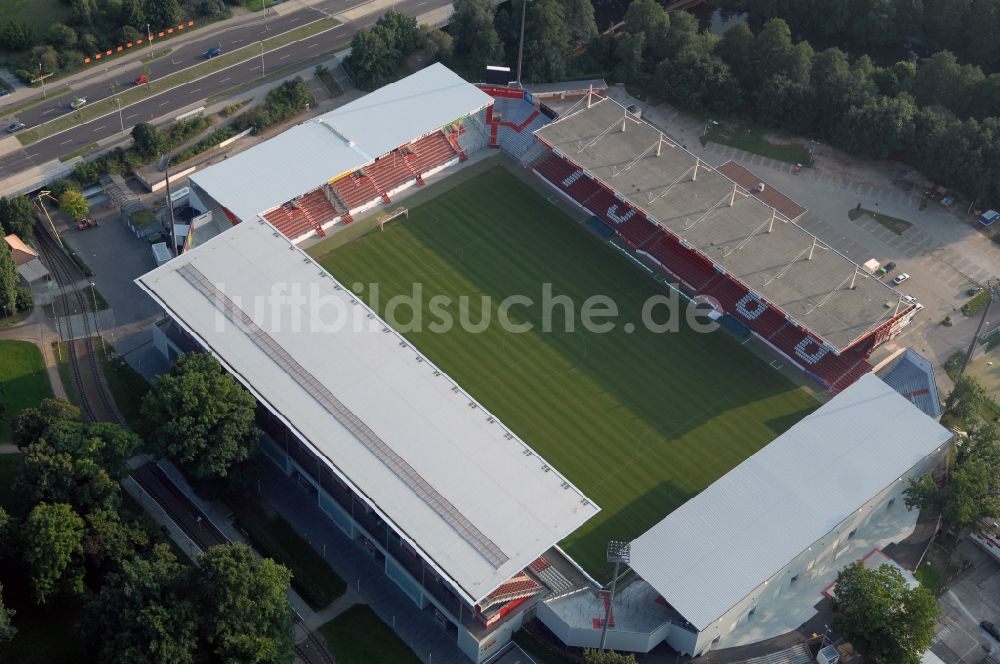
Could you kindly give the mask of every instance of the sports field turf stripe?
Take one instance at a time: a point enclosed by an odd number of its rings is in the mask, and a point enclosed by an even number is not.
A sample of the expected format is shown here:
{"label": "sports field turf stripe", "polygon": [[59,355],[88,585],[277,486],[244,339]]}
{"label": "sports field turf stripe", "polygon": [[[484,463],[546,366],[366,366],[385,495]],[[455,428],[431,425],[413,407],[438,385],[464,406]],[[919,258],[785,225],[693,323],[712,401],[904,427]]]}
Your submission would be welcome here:
{"label": "sports field turf stripe", "polygon": [[[607,334],[556,331],[509,335],[495,325],[476,335],[456,328],[445,334],[425,331],[406,333],[415,345],[507,424],[600,506],[603,511],[564,541],[567,551],[596,576],[605,576],[604,549],[607,539],[632,539],[769,441],[817,405],[808,391],[794,386],[722,331],[702,336],[684,328],[677,333],[655,334],[640,327],[630,335],[620,328],[626,321],[639,325],[642,302],[665,291],[503,168],[495,168],[410,210],[409,218],[366,236],[322,258],[323,264],[343,282],[379,282],[381,314],[392,294],[409,293],[414,282],[422,283],[425,299],[435,294],[473,296],[472,318],[479,321],[479,295],[495,298],[489,310],[495,320],[500,299],[519,292],[540,300],[542,282],[552,281],[554,292],[567,294],[578,304],[594,292],[610,295],[621,307],[615,330]],[[540,307],[514,308],[515,318],[539,322]],[[371,291],[361,294],[371,304]]]}

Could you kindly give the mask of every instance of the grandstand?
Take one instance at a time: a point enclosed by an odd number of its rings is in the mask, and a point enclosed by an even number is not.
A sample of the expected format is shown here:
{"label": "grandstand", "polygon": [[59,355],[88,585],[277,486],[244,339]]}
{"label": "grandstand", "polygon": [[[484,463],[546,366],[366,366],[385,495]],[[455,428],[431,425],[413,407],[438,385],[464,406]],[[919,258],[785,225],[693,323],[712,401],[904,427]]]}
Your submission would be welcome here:
{"label": "grandstand", "polygon": [[[611,99],[591,94],[554,122],[534,132],[551,151],[533,162],[535,172],[564,196],[611,227],[627,247],[655,264],[691,297],[701,296],[834,392],[842,389],[870,369],[866,359],[876,346],[895,335],[911,318],[914,308],[899,293],[788,218],[802,209],[789,200],[778,201],[769,191],[765,200],[705,163]],[[742,179],[753,175],[738,167],[729,171]],[[767,204],[781,204],[785,213]]]}
{"label": "grandstand", "polygon": [[299,240],[323,235],[337,224],[350,224],[358,213],[392,201],[393,196],[410,186],[422,186],[426,177],[467,158],[469,152],[485,145],[462,122],[484,112],[494,100],[440,64],[436,64],[318,117],[310,119],[262,143],[191,176],[191,189],[201,208],[234,224],[262,216],[290,239]]}

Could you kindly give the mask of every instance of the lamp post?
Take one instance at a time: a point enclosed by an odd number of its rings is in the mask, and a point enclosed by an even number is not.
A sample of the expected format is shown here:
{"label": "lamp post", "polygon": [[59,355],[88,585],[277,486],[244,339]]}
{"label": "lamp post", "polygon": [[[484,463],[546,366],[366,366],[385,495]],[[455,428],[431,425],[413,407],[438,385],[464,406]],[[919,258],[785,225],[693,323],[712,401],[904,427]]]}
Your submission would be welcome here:
{"label": "lamp post", "polygon": [[151,24],[147,23],[147,40],[149,45],[150,51],[150,58],[152,61],[153,49],[153,39],[151,31],[150,25]]}
{"label": "lamp post", "polygon": [[260,41],[261,51],[261,75],[262,81],[264,78],[264,71],[265,67],[264,60],[264,45],[263,40]]}
{"label": "lamp post", "polygon": [[706,122],[703,128],[702,136],[706,135],[708,130],[709,126],[718,126],[719,122],[709,118]]}
{"label": "lamp post", "polygon": [[606,606],[605,617],[603,622],[600,643],[600,652],[605,650],[608,625],[611,616],[617,581],[619,574],[619,567],[621,563],[629,564],[630,560],[630,543],[626,541],[621,541],[613,540],[608,542],[607,551],[607,562],[614,562],[614,570],[609,599]]}

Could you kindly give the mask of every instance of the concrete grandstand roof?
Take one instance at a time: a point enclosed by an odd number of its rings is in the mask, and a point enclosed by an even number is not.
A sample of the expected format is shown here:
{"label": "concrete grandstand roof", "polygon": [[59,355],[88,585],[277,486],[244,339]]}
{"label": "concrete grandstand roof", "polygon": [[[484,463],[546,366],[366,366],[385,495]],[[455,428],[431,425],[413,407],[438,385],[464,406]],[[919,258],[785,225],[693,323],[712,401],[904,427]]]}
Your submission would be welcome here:
{"label": "concrete grandstand roof", "polygon": [[[597,513],[600,509],[352,294],[263,220],[244,222],[136,280],[183,327],[213,353],[268,408],[284,421],[341,479],[350,485],[471,603],[479,601]],[[303,297],[282,302],[280,294],[297,292]]]}
{"label": "concrete grandstand roof", "polygon": [[[556,121],[535,132],[540,139],[626,199],[632,205],[704,255],[836,350],[842,350],[904,309],[902,295],[793,222],[780,218],[772,224],[773,209],[740,187],[732,205],[734,182],[665,136],[658,129],[626,112],[615,100],[595,96],[598,100],[587,106],[584,102]],[[691,180],[697,162],[697,180]]]}
{"label": "concrete grandstand roof", "polygon": [[476,112],[493,101],[490,97],[438,62],[318,117],[309,119],[256,146],[192,175],[190,179],[243,221],[251,219],[348,172],[356,170],[394,149],[436,130],[460,117]]}
{"label": "concrete grandstand roof", "polygon": [[869,373],[701,492],[634,541],[631,546],[631,567],[663,596],[665,600],[701,632],[876,495],[950,440],[953,435],[875,376]]}

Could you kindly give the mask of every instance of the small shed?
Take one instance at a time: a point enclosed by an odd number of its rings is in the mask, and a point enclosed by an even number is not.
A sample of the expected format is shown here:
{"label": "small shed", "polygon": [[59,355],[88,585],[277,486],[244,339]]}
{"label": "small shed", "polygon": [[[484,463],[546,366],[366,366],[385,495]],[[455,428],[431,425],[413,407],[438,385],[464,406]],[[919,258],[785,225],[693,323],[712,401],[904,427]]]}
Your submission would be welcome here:
{"label": "small shed", "polygon": [[19,275],[29,285],[38,281],[49,279],[49,273],[40,260],[37,252],[23,241],[20,237],[14,234],[5,236],[5,241],[11,252]]}

